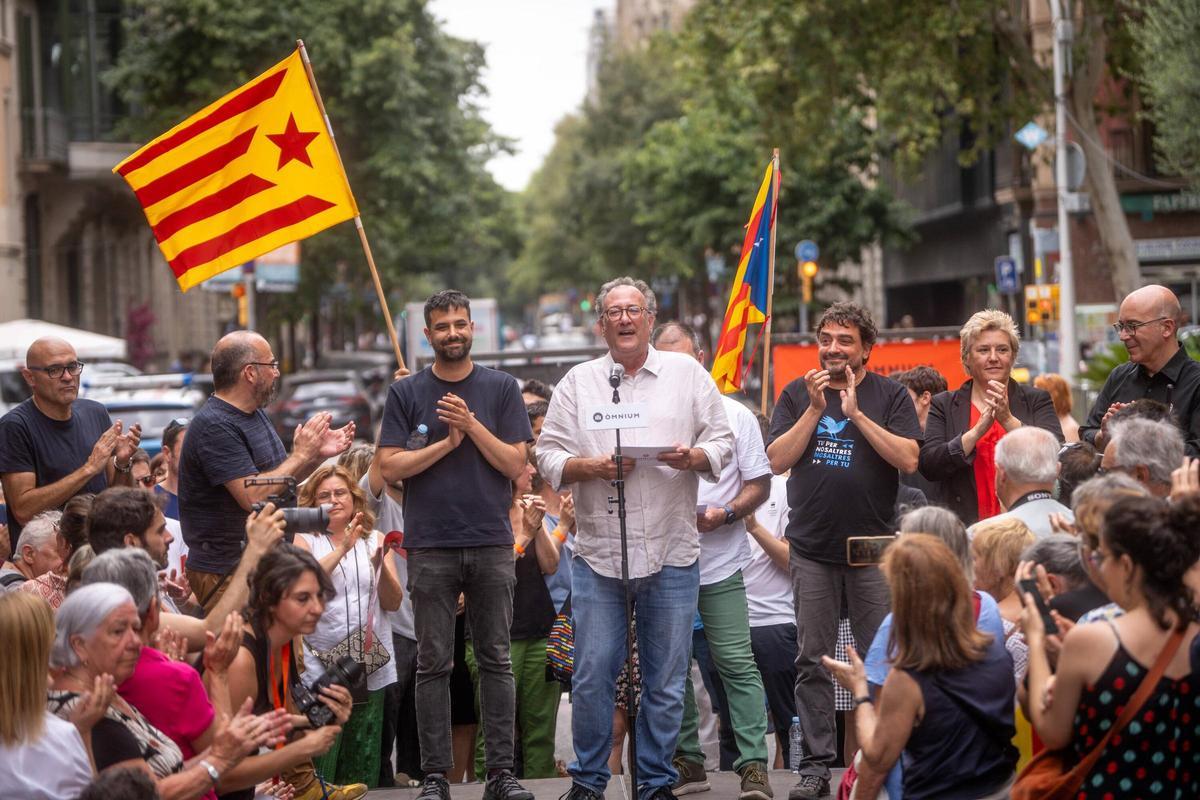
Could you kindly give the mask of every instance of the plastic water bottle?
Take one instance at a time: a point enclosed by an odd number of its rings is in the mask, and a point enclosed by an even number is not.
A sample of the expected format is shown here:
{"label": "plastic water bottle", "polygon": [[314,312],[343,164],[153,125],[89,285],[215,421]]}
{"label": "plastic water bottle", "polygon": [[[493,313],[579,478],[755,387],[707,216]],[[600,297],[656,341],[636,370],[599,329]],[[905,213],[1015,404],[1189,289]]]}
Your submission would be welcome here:
{"label": "plastic water bottle", "polygon": [[799,717],[793,716],[789,733],[789,742],[788,767],[792,773],[799,773],[803,747],[802,735]]}
{"label": "plastic water bottle", "polygon": [[412,450],[422,449],[428,445],[428,426],[422,423],[411,433],[406,443],[406,450]]}

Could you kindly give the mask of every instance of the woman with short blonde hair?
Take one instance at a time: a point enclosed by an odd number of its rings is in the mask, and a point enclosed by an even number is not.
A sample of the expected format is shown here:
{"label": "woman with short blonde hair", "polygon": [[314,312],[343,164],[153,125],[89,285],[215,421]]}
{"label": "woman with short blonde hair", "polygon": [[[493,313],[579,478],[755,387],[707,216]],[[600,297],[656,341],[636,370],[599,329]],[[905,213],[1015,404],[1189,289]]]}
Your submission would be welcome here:
{"label": "woman with short blonde hair", "polygon": [[995,446],[1005,434],[1023,425],[1032,425],[1050,431],[1061,442],[1063,435],[1050,395],[1043,390],[1018,384],[1011,376],[1020,345],[1018,327],[1009,315],[997,309],[988,309],[973,314],[960,330],[961,357],[968,379],[958,390],[940,393],[931,400],[918,468],[925,479],[939,484],[940,500],[952,509],[968,525],[1002,512],[995,490]]}
{"label": "woman with short blonde hair", "polygon": [[981,522],[972,527],[972,550],[975,572],[975,588],[992,595],[999,607],[1005,638],[1005,645],[1013,659],[1014,675],[1018,681],[1022,680],[1025,672],[1028,652],[1024,639],[1017,625],[1021,615],[1022,606],[1020,596],[1016,589],[1015,576],[1023,551],[1035,542],[1035,535],[1020,519],[1006,516]]}

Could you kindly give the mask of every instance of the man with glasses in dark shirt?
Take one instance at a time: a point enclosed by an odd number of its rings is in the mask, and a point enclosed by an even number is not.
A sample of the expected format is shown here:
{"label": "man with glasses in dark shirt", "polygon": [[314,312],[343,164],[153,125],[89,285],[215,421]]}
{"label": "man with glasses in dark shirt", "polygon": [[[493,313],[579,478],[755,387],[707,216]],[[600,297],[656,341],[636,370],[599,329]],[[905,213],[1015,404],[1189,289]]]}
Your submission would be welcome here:
{"label": "man with glasses in dark shirt", "polygon": [[179,471],[179,503],[181,531],[188,550],[187,577],[200,605],[208,612],[217,604],[242,556],[246,516],[255,504],[278,492],[279,486],[245,486],[245,479],[290,476],[302,481],[325,459],[343,453],[353,441],[355,430],[353,422],[340,429],[330,429],[331,414],[321,411],[295,430],[292,455],[288,455],[264,409],[273,399],[280,373],[269,343],[259,334],[249,331],[235,331],[218,340],[211,357],[214,391],[192,420],[182,447]]}
{"label": "man with glasses in dark shirt", "polygon": [[1182,313],[1178,299],[1168,288],[1150,284],[1133,292],[1121,303],[1117,322],[1113,325],[1129,354],[1129,363],[1118,366],[1109,375],[1080,431],[1081,440],[1091,443],[1102,453],[1109,442],[1108,425],[1113,414],[1126,405],[1141,398],[1149,398],[1169,405],[1173,419],[1184,432],[1187,456],[1200,457],[1200,364],[1192,360],[1178,340],[1177,335]]}
{"label": "man with glasses in dark shirt", "polygon": [[60,508],[72,497],[83,492],[98,492],[110,485],[131,485],[132,458],[140,442],[140,426],[136,424],[124,432],[122,421],[113,422],[102,404],[78,397],[80,377],[84,364],[78,360],[74,347],[62,339],[47,337],[36,340],[28,349],[22,375],[33,395],[0,418],[0,475],[8,505],[9,528],[14,552],[22,525],[42,511]]}

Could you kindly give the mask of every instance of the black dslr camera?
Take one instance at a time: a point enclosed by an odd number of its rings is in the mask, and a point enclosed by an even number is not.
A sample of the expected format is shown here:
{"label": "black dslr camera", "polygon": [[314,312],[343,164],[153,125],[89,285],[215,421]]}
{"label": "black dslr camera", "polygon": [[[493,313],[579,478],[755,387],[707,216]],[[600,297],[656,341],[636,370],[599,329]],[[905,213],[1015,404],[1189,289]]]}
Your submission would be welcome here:
{"label": "black dslr camera", "polygon": [[332,724],[335,712],[320,700],[320,692],[322,688],[336,684],[348,689],[356,682],[360,680],[363,666],[347,655],[341,657],[316,680],[310,688],[300,684],[292,685],[292,698],[299,712],[306,716],[313,728],[317,728]]}
{"label": "black dslr camera", "polygon": [[274,478],[246,478],[243,486],[283,486],[282,490],[267,497],[265,501],[253,503],[251,508],[256,512],[261,512],[267,503],[273,503],[276,508],[284,510],[285,538],[289,543],[293,542],[296,533],[322,533],[327,529],[329,522],[328,509],[324,506],[297,508],[296,478],[289,476]]}

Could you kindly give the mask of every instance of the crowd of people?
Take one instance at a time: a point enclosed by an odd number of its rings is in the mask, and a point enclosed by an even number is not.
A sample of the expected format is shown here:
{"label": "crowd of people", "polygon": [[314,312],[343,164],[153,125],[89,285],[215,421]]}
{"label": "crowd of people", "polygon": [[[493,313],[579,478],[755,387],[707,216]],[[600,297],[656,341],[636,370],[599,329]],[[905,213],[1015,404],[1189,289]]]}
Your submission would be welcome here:
{"label": "crowd of people", "polygon": [[[374,446],[321,412],[296,428],[289,453],[265,414],[280,375],[269,341],[245,330],[220,338],[212,353],[214,391],[192,419],[171,422],[155,460],[139,448],[140,432],[78,394],[82,365],[69,342],[43,338],[30,347],[23,375],[33,396],[0,419],[0,467],[8,524],[0,593],[0,783],[7,798],[354,798],[409,778],[423,800],[445,800],[462,780],[481,780],[487,800],[532,800],[522,781],[569,774],[568,800],[602,799],[632,737],[638,800],[658,800],[711,790],[710,767],[737,772],[740,800],[772,800],[771,768],[793,767],[789,800],[817,800],[838,789],[855,798],[1035,798],[1055,785],[1078,797],[1200,797],[1200,367],[1179,345],[1180,303],[1165,287],[1147,286],[1123,298],[1115,327],[1130,360],[1113,371],[1080,425],[1072,417],[1070,383],[1050,374],[1027,386],[1012,379],[1021,339],[1012,318],[992,308],[973,314],[960,330],[963,377],[920,367],[887,377],[868,367],[878,332],[868,310],[851,303],[832,304],[816,323],[818,365],[782,389],[769,419],[715,388],[701,335],[684,321],[658,321],[655,293],[641,280],[614,278],[598,291],[596,327],[609,352],[572,369],[553,387],[473,363],[470,299],[452,289],[434,294],[423,311],[434,364],[413,374],[397,371]],[[705,763],[697,675],[718,719],[719,764]],[[573,758],[558,763],[554,750],[559,704],[569,690]],[[614,455],[613,404],[620,405],[622,457]]]}

